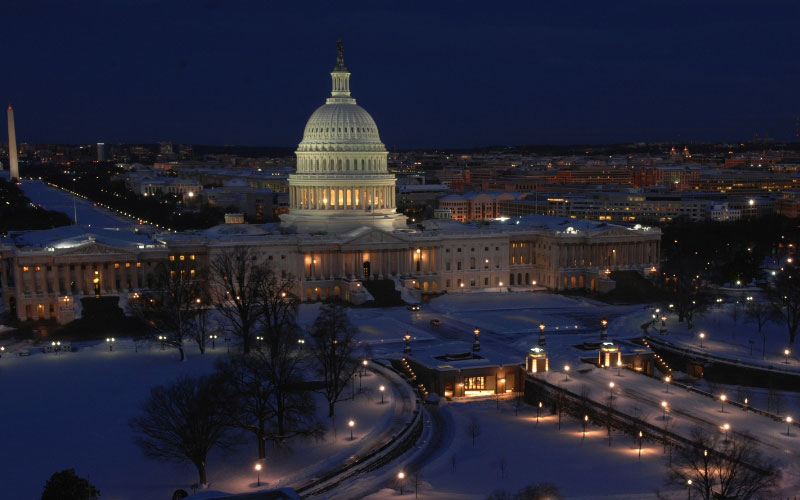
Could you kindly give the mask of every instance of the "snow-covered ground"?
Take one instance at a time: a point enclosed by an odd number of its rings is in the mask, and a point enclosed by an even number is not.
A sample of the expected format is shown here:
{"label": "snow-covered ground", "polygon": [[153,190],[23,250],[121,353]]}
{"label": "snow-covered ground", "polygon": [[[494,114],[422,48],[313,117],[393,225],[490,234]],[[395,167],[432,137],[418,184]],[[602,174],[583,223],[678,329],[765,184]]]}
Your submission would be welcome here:
{"label": "snow-covered ground", "polygon": [[[78,353],[37,354],[24,358],[5,355],[0,361],[0,428],[4,433],[0,466],[4,477],[15,478],[5,486],[12,498],[36,498],[50,473],[74,466],[80,475],[88,475],[103,492],[103,498],[166,498],[178,487],[186,488],[197,480],[193,468],[166,465],[145,459],[133,443],[128,424],[151,387],[184,374],[206,373],[225,350],[224,344],[202,356],[190,348],[187,362],[179,363],[175,352],[152,346],[135,353],[132,342],[121,340],[110,353],[105,345],[78,344]],[[571,499],[603,498],[621,500],[652,498],[654,489],[662,489],[665,470],[661,447],[646,444],[641,463],[630,437],[615,436],[609,448],[604,429],[591,429],[584,441],[578,422],[568,420],[560,433],[550,416],[536,426],[534,411],[527,407],[516,417],[510,401],[498,412],[493,401],[445,404],[442,409],[445,437],[439,435],[436,450],[424,458],[421,498],[480,499],[501,487],[513,492],[535,482],[555,482]],[[455,340],[471,342],[474,327],[481,329],[481,344],[523,361],[528,349],[537,342],[540,321],[544,323],[552,369],[568,363],[578,367],[578,358],[587,354],[571,347],[587,340],[599,341],[600,319],[608,317],[610,338],[628,338],[641,335],[640,327],[653,313],[642,305],[607,305],[593,300],[540,293],[452,293],[432,300],[415,313],[404,308],[350,308],[351,321],[359,328],[359,336],[377,358],[401,351],[406,330],[412,334],[412,344],[426,345]],[[287,486],[313,476],[374,445],[397,419],[394,395],[391,404],[380,405],[376,386],[386,378],[373,374],[362,381],[367,392],[337,406],[337,441],[330,432],[324,442],[294,442],[291,451],[270,450],[261,478],[265,487]],[[626,371],[618,378],[614,370],[595,369],[562,382],[562,373],[552,373],[548,377],[579,392],[581,385],[589,386],[596,397],[607,397],[607,381],[616,381],[617,408],[637,405],[656,426],[662,423],[658,402],[667,398],[671,409],[689,412],[709,422],[729,423],[734,430],[750,429],[759,433],[768,450],[795,459],[800,437],[785,436],[785,425],[732,408],[722,414],[714,401],[673,387],[668,395],[658,381]],[[231,457],[212,456],[209,461],[209,479],[212,489],[233,492],[253,491],[255,446],[250,442]],[[394,477],[405,461],[415,460],[412,451],[403,459],[365,477],[356,477],[330,493],[329,498],[352,498],[371,494],[373,499],[396,496]],[[746,331],[755,330],[740,319],[732,326],[729,312],[713,310],[697,322],[717,342],[730,338],[718,351],[744,344],[749,353]],[[319,310],[319,304],[302,304],[299,323],[309,326]],[[474,449],[464,427],[474,416],[483,429]],[[667,339],[694,338],[670,317]],[[675,412],[668,420],[676,430],[693,424],[691,418],[683,422]],[[780,348],[781,327],[772,325],[774,339],[771,350]],[[351,417],[357,422],[354,440],[350,442],[346,422]],[[800,485],[786,481],[786,492]],[[431,319],[440,319],[442,326],[430,326]],[[430,433],[418,445],[424,449]],[[508,469],[500,472],[504,458]],[[450,458],[456,456],[455,472]]]}
{"label": "snow-covered ground", "polygon": [[[0,359],[0,426],[2,430],[0,464],[3,480],[3,499],[37,499],[46,480],[53,472],[74,467],[79,475],[88,476],[101,491],[103,499],[165,499],[178,487],[188,489],[198,478],[192,467],[163,464],[145,458],[133,442],[128,424],[152,386],[166,383],[179,376],[209,372],[217,359],[226,352],[223,345],[202,355],[190,347],[186,362],[179,363],[176,351],[148,345],[136,352],[132,342],[119,338],[112,353],[102,342],[73,344],[78,350],[72,353],[46,354],[34,349],[29,357],[5,355]],[[319,442],[312,439],[292,442],[289,449],[270,449],[261,477],[262,488],[294,484],[331,468],[363,449],[371,449],[390,428],[400,409],[388,379],[371,372],[361,381],[364,391],[355,398],[337,403],[336,440],[331,431]],[[245,435],[246,443],[231,456],[212,455],[208,465],[209,484],[213,489],[232,492],[256,490],[256,475],[253,469],[257,456],[255,442]],[[317,402],[320,419],[330,426],[324,399],[319,395]],[[387,386],[386,404],[380,404],[380,384]],[[352,442],[347,424],[351,418],[356,422]]]}
{"label": "snow-covered ground", "polygon": [[77,211],[77,224],[103,228],[125,228],[137,225],[137,220],[122,216],[98,206],[82,197],[74,196],[67,192],[38,180],[23,180],[21,187],[25,194],[33,203],[41,206],[45,209],[62,212],[73,219]]}

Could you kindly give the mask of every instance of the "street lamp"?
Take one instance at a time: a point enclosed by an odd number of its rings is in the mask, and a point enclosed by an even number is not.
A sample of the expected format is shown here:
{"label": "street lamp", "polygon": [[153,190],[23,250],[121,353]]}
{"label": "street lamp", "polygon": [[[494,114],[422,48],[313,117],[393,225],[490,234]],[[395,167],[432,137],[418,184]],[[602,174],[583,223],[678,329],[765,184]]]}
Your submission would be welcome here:
{"label": "street lamp", "polygon": [[166,336],[160,335],[159,334],[158,339],[160,342],[161,346],[161,350],[165,350],[165,346]]}
{"label": "street lamp", "polygon": [[700,347],[703,348],[703,341],[705,338],[705,334],[704,332],[700,332],[699,334],[700,342]]}
{"label": "street lamp", "polygon": [[723,393],[720,397],[721,405],[721,412],[723,413],[725,412],[724,407],[725,401],[727,400],[727,396],[724,394]]}
{"label": "street lamp", "polygon": [[661,404],[663,411],[663,420],[667,421],[666,420],[667,416],[668,405],[667,401],[662,401]]}
{"label": "street lamp", "polygon": [[613,382],[609,382],[609,390],[610,400],[614,399],[613,398],[613,390],[615,386],[615,383]]}
{"label": "street lamp", "polygon": [[400,489],[400,494],[402,497],[403,493],[403,484],[405,476],[404,472],[400,471],[397,476]]}
{"label": "street lamp", "polygon": [[619,360],[617,361],[618,375],[619,376],[621,376],[621,372],[622,362],[623,361]]}
{"label": "street lamp", "polygon": [[565,375],[565,381],[567,381],[569,380],[568,373],[570,368],[569,365],[565,365],[564,367]]}
{"label": "street lamp", "polygon": [[541,401],[539,401],[537,411],[537,424],[538,424],[540,417],[541,412],[543,404]]}
{"label": "street lamp", "polygon": [[381,404],[384,404],[384,395],[385,387],[384,385],[380,385],[379,388],[379,390],[381,394]]}
{"label": "street lamp", "polygon": [[608,334],[607,329],[608,324],[608,320],[606,318],[602,318],[601,321],[601,327],[602,325],[601,334],[601,338],[607,338]]}
{"label": "street lamp", "polygon": [[585,438],[586,434],[586,428],[588,423],[589,417],[588,415],[584,415],[583,424],[583,438]]}
{"label": "street lamp", "polygon": [[663,336],[666,332],[666,328],[665,325],[667,320],[667,316],[666,315],[662,315],[661,318],[661,328],[660,332]]}
{"label": "street lamp", "polygon": [[691,486],[693,482],[691,479],[688,479],[687,482],[687,499],[690,500],[691,500]]}
{"label": "street lamp", "polygon": [[4,354],[5,348],[4,346],[0,346],[0,357],[1,359],[3,352]]}
{"label": "street lamp", "polygon": [[113,343],[115,342],[115,338],[111,337],[110,338],[106,338],[106,342],[108,343],[109,347],[109,351],[113,351]]}
{"label": "street lamp", "polygon": [[669,385],[671,381],[671,377],[670,376],[666,376],[665,375],[664,380],[666,387],[666,393],[669,393]]}
{"label": "street lamp", "polygon": [[368,360],[367,359],[363,359],[365,360],[362,360],[362,364],[363,370],[364,375],[366,375],[366,368],[368,364]]}
{"label": "street lamp", "polygon": [[790,427],[793,420],[791,416],[787,416],[785,420],[786,420],[787,424],[787,436],[791,436],[790,431]]}
{"label": "street lamp", "polygon": [[209,337],[212,342],[212,349],[215,349],[215,342],[218,337],[218,335],[216,334],[211,334]]}
{"label": "street lamp", "polygon": [[256,470],[257,474],[257,486],[261,487],[260,486],[260,472],[262,469],[262,465],[259,463],[257,463],[254,468]]}
{"label": "street lamp", "polygon": [[474,336],[473,344],[472,349],[475,352],[480,351],[480,345],[479,338],[480,330],[476,327],[473,332]]}
{"label": "street lamp", "polygon": [[351,419],[351,420],[348,421],[348,426],[350,429],[350,434],[351,436],[350,438],[351,442],[354,438],[353,437],[353,428],[355,424],[355,421]]}
{"label": "street lamp", "polygon": [[539,326],[539,337],[538,342],[539,346],[544,346],[546,343],[544,333],[546,326],[543,322],[540,322]]}
{"label": "street lamp", "polygon": [[788,359],[790,352],[789,348],[784,350],[785,359],[785,363],[788,364],[789,364],[789,359]]}
{"label": "street lamp", "polygon": [[639,459],[641,459],[642,445],[643,436],[643,432],[641,431],[639,431],[638,436],[639,440],[639,444],[638,455]]}
{"label": "street lamp", "polygon": [[403,349],[404,354],[411,354],[411,348],[410,344],[411,336],[409,332],[406,332],[403,338],[404,338],[405,343],[404,350]]}
{"label": "street lamp", "polygon": [[730,425],[727,423],[725,423],[722,427],[725,432],[725,437],[724,441],[727,442],[728,440],[728,432],[730,428]]}

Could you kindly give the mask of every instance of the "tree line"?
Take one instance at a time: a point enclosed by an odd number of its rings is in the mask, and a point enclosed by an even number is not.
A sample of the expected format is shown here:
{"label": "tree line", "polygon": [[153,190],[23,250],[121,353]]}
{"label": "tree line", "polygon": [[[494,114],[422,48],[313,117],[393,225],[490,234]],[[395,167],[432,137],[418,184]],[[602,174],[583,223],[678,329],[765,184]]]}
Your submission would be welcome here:
{"label": "tree line", "polygon": [[191,463],[197,470],[200,484],[207,484],[206,461],[212,448],[228,451],[238,447],[248,434],[255,443],[259,459],[265,458],[268,442],[285,447],[294,436],[321,437],[327,427],[317,419],[313,391],[321,392],[328,405],[328,418],[335,419],[335,405],[360,366],[360,358],[366,354],[360,350],[345,309],[338,303],[326,303],[309,329],[305,332],[296,321],[300,299],[295,293],[297,282],[291,274],[274,268],[251,247],[235,247],[212,257],[209,269],[202,269],[192,260],[171,259],[154,268],[150,288],[142,292],[129,306],[149,326],[151,339],[178,350],[182,361],[184,341],[195,341],[203,353],[213,331],[237,340],[234,351],[218,362],[214,373],[196,377],[183,377],[172,383],[153,388],[139,415],[130,422],[138,445],[147,456],[164,462]]}

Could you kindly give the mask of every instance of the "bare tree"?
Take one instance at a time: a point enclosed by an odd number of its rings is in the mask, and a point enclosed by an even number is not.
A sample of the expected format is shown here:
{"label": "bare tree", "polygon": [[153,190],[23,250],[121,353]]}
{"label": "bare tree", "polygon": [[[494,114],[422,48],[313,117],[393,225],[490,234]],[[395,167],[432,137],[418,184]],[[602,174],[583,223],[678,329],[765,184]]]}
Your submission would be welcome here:
{"label": "bare tree", "polygon": [[153,337],[158,339],[162,344],[179,350],[181,362],[185,359],[183,344],[185,339],[190,336],[195,326],[194,320],[202,308],[198,307],[198,300],[202,301],[205,293],[204,285],[205,271],[195,267],[195,261],[174,259],[166,262],[159,263],[148,277],[149,288],[140,293],[138,297],[130,302],[131,311],[148,325]]}
{"label": "bare tree", "polygon": [[505,479],[506,473],[507,473],[508,463],[507,459],[504,457],[500,457],[497,463],[498,469],[500,473],[501,479]]}
{"label": "bare tree", "polygon": [[212,261],[210,275],[212,286],[213,301],[221,315],[226,318],[231,334],[241,340],[244,353],[249,353],[254,341],[254,335],[253,331],[260,312],[259,299],[259,290],[262,280],[263,266],[258,260],[258,255],[252,247],[238,246],[224,251],[216,256]]}
{"label": "bare tree", "polygon": [[456,453],[452,453],[450,459],[452,471],[454,473],[455,473],[457,469],[457,463],[458,459]]}
{"label": "bare tree", "polygon": [[691,437],[693,444],[679,449],[677,456],[670,466],[668,474],[670,479],[684,485],[691,479],[691,487],[702,500],[712,500],[716,498],[735,498],[741,500],[766,499],[771,497],[771,492],[776,483],[777,473],[773,465],[763,460],[752,439],[745,436],[732,436],[727,442],[720,442],[718,433],[711,433],[699,427],[692,430]]}
{"label": "bare tree", "polygon": [[792,346],[797,334],[798,327],[800,327],[800,269],[792,265],[786,265],[777,277],[768,290],[768,298],[778,319],[780,319],[786,326],[789,338],[789,346]]}
{"label": "bare tree", "polygon": [[357,370],[359,365],[355,355],[356,346],[355,329],[350,323],[346,310],[338,304],[324,304],[310,331],[312,353],[315,359],[315,365],[319,374],[323,377],[324,393],[329,405],[329,417],[334,418],[334,407],[351,378]]}
{"label": "bare tree", "polygon": [[758,333],[761,334],[764,326],[775,319],[773,307],[768,302],[758,301],[755,300],[748,303],[745,308],[745,314],[749,321],[756,324]]}
{"label": "bare tree", "polygon": [[209,309],[211,305],[208,290],[204,288],[198,289],[198,295],[195,299],[194,314],[190,316],[189,336],[197,344],[201,354],[205,354],[206,346],[214,327],[211,318]]}
{"label": "bare tree", "polygon": [[474,447],[476,439],[480,436],[481,432],[481,428],[480,424],[476,418],[472,417],[467,425],[466,429],[467,433],[472,439],[472,444]]}
{"label": "bare tree", "polygon": [[146,456],[163,462],[182,463],[191,463],[196,467],[201,484],[207,485],[206,460],[209,453],[214,447],[230,451],[238,442],[229,437],[227,423],[220,409],[224,404],[224,387],[219,380],[209,376],[200,377],[183,377],[170,384],[152,388],[148,398],[141,407],[141,415],[131,420],[130,425],[136,435],[135,440]]}

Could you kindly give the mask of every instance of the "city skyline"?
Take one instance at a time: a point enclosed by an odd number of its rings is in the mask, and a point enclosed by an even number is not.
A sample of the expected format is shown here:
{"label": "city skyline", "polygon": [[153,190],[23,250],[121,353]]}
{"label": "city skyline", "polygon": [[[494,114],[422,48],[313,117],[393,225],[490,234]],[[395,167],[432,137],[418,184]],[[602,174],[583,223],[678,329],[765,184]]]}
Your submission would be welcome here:
{"label": "city skyline", "polygon": [[370,6],[343,8],[310,17],[306,8],[239,3],[233,6],[209,0],[199,7],[186,3],[109,6],[86,0],[69,9],[47,1],[10,7],[7,36],[20,42],[14,71],[0,83],[0,92],[17,110],[18,141],[33,143],[149,143],[164,139],[177,143],[292,146],[306,118],[326,97],[324,81],[337,40],[343,39],[355,98],[376,116],[389,149],[478,147],[495,144],[587,144],[676,141],[742,141],[764,133],[778,140],[793,140],[800,108],[796,91],[800,70],[790,51],[800,41],[791,24],[799,8],[778,1],[752,8],[743,3],[672,4],[670,8],[624,4],[612,9],[598,5],[530,7],[502,12],[486,12],[469,2],[457,8],[396,9]]}

